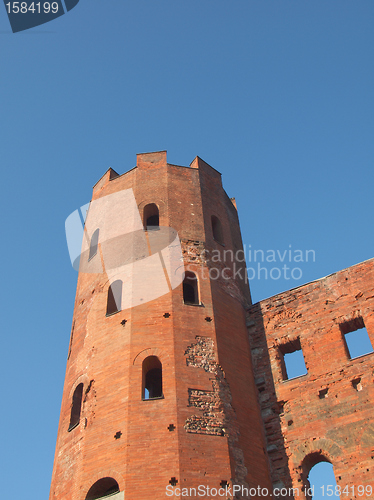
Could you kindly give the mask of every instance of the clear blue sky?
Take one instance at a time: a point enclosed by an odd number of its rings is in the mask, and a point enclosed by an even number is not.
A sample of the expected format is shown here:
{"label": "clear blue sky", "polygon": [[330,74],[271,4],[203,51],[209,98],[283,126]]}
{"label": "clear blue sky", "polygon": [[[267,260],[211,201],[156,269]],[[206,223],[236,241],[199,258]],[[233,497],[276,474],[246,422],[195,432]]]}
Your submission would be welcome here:
{"label": "clear blue sky", "polygon": [[[2,442],[1,465],[3,498],[41,500],[48,498],[77,276],[70,265],[64,234],[64,220],[73,210],[90,200],[92,186],[110,166],[121,174],[135,165],[136,153],[167,149],[169,163],[188,165],[197,154],[222,173],[226,192],[237,199],[244,241],[246,248],[283,251],[287,249],[315,250],[315,262],[301,263],[302,279],[294,280],[253,279],[251,289],[255,301],[373,257],[373,170],[374,2],[370,0],[177,0],[167,1],[81,0],[75,8],[57,20],[25,32],[12,35],[5,10],[0,11],[1,68],[0,101],[2,196],[2,336],[1,389],[3,408],[1,414]],[[269,270],[280,262],[266,265]]]}

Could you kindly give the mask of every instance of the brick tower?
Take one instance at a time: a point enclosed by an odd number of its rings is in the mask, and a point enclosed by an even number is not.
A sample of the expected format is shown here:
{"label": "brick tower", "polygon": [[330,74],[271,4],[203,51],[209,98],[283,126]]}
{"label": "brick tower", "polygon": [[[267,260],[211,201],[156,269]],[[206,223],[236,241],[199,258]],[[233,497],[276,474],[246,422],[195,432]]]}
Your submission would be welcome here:
{"label": "brick tower", "polygon": [[[120,176],[110,168],[95,185],[85,227],[77,289],[50,495],[50,500],[93,500],[109,496],[116,500],[160,500],[177,496],[215,498],[249,498],[244,488],[252,488],[251,498],[268,498],[263,494],[253,494],[254,488],[271,488],[264,436],[252,369],[245,315],[250,302],[250,293],[245,277],[241,236],[235,203],[223,190],[220,173],[197,157],[188,168],[167,164],[166,152],[138,154],[136,167]],[[126,219],[132,219],[129,227],[123,219],[123,200],[130,206],[133,198],[137,210]],[[241,489],[233,493],[232,484],[240,485]]]}

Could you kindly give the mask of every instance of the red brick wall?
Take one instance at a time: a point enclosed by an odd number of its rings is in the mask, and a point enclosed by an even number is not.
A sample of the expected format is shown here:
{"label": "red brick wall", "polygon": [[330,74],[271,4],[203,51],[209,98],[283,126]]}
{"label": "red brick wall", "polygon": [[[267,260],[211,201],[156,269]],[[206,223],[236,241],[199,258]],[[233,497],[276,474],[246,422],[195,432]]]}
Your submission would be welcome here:
{"label": "red brick wall", "polygon": [[[272,297],[250,307],[248,311],[248,325],[253,361],[266,435],[273,482],[278,486],[285,485],[300,488],[306,484],[310,468],[323,457],[333,464],[337,484],[344,488],[349,486],[349,495],[340,498],[373,498],[360,495],[357,489],[358,485],[370,485],[374,488],[374,423],[372,402],[374,397],[374,353],[350,360],[341,325],[350,322],[360,322],[362,318],[374,347],[374,258],[322,279]],[[284,381],[282,346],[299,338],[308,372],[306,376]],[[361,378],[361,387],[356,388],[351,382]],[[320,398],[319,392],[328,389],[326,396]],[[306,498],[300,490],[300,499]]]}

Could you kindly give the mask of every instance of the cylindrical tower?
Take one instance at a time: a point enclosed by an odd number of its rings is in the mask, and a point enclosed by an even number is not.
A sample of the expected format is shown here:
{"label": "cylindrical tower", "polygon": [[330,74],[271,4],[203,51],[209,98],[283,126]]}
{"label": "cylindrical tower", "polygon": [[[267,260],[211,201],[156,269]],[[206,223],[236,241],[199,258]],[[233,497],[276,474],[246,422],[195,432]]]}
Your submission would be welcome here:
{"label": "cylindrical tower", "polygon": [[235,202],[223,190],[220,173],[197,157],[188,168],[167,164],[166,152],[138,154],[136,167],[120,176],[110,169],[95,185],[85,224],[77,289],[50,495],[50,500],[93,500],[109,496],[116,500],[159,500],[177,496],[197,498],[249,498],[246,488],[251,489],[251,498],[267,498],[264,488],[271,489],[262,425],[252,367],[244,311],[251,301],[245,270],[244,254]]}

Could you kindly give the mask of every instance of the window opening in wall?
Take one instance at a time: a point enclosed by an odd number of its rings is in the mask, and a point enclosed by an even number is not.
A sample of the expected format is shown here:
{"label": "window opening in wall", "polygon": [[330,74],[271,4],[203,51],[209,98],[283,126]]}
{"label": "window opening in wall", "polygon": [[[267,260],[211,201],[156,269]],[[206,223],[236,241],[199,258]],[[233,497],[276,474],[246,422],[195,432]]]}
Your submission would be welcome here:
{"label": "window opening in wall", "polygon": [[283,357],[282,371],[284,380],[287,380],[302,376],[307,374],[307,370],[304,359],[303,353],[301,348],[300,339],[298,338],[293,341],[287,343],[280,346],[280,351]]}
{"label": "window opening in wall", "polygon": [[106,498],[111,496],[119,492],[119,486],[116,480],[110,477],[106,477],[99,480],[91,487],[86,496],[84,500],[97,500]]}
{"label": "window opening in wall", "polygon": [[106,314],[107,316],[115,313],[121,310],[122,294],[122,288],[123,284],[121,280],[116,280],[110,285],[108,289],[107,304],[107,309]]}
{"label": "window opening in wall", "polygon": [[79,424],[80,420],[81,409],[83,390],[83,383],[80,383],[76,388],[73,394],[72,401],[70,421],[68,431],[70,431],[76,427]]}
{"label": "window opening in wall", "polygon": [[344,336],[345,341],[349,356],[352,359],[368,354],[373,352],[373,348],[366,328],[364,323],[363,318],[359,317],[351,321],[341,324],[340,327],[341,331]]}
{"label": "window opening in wall", "polygon": [[97,253],[98,248],[99,234],[99,229],[96,229],[93,234],[91,238],[90,244],[89,255],[88,260],[92,259]]}
{"label": "window opening in wall", "polygon": [[143,394],[142,396],[143,400],[146,400],[163,398],[162,385],[162,365],[159,359],[155,356],[148,356],[143,362]]}
{"label": "window opening in wall", "polygon": [[217,242],[223,245],[224,243],[223,232],[221,222],[217,217],[213,215],[211,218],[213,237]]}
{"label": "window opening in wall", "polygon": [[340,495],[338,493],[339,489],[337,485],[332,464],[325,461],[321,461],[312,467],[309,473],[308,478],[310,485],[310,494],[308,500],[326,500],[326,498],[336,499],[340,499]]}
{"label": "window opening in wall", "polygon": [[150,204],[149,204],[144,207],[143,218],[143,222],[145,229],[150,230],[158,230],[159,228],[159,210],[156,204],[152,203]]}
{"label": "window opening in wall", "polygon": [[199,305],[198,283],[196,275],[194,273],[187,271],[183,282],[183,299],[185,304],[192,305]]}

